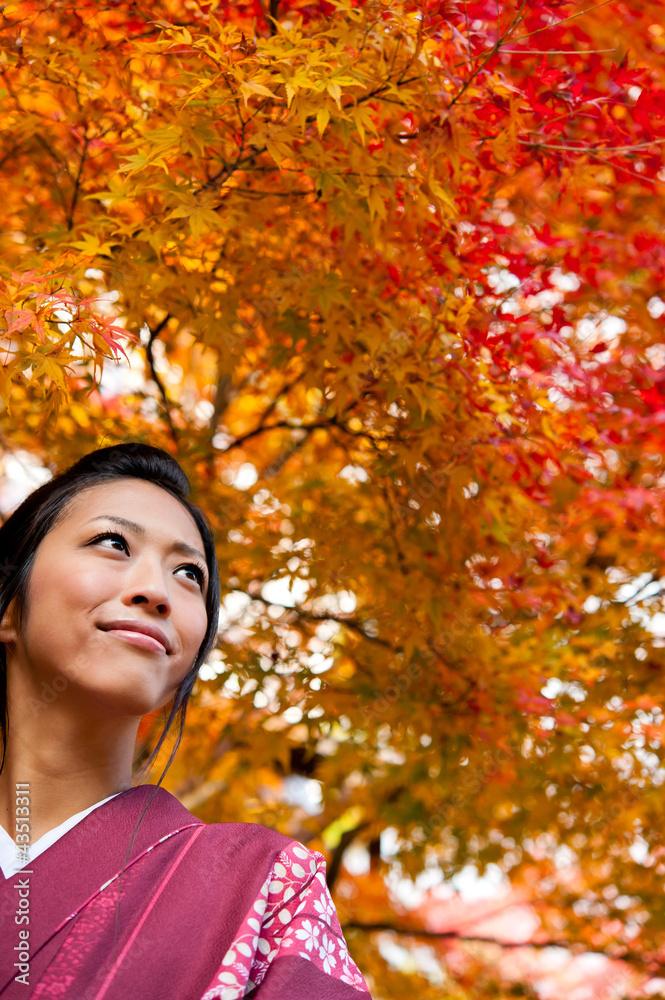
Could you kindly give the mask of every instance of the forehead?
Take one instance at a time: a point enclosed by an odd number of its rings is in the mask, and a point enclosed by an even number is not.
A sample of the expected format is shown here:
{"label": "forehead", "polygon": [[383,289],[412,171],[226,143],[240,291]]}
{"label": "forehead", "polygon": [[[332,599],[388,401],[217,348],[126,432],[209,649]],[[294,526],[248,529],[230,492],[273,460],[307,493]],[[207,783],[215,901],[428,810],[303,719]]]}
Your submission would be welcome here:
{"label": "forehead", "polygon": [[126,478],[85,487],[67,507],[52,531],[83,527],[89,521],[106,516],[120,517],[141,525],[148,536],[181,540],[203,551],[200,532],[191,514],[176,498],[160,487],[147,481]]}

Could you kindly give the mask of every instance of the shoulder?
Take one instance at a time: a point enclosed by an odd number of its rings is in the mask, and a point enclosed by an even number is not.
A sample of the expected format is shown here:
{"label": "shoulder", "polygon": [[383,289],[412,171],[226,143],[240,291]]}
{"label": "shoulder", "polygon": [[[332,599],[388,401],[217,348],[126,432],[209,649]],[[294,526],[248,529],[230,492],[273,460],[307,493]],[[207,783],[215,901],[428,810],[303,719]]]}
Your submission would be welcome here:
{"label": "shoulder", "polygon": [[325,871],[325,860],[319,852],[307,848],[299,842],[288,836],[258,824],[246,823],[216,823],[206,825],[201,835],[202,841],[211,848],[218,847],[249,856],[257,855],[271,859],[271,871],[284,877],[289,872],[293,878],[300,879],[311,877],[323,868]]}
{"label": "shoulder", "polygon": [[[326,878],[326,862],[323,855],[276,831],[254,824],[221,824],[209,824],[201,835],[209,856],[222,852],[232,868],[245,871],[256,886],[267,916],[271,911],[274,916],[286,906],[290,912],[294,899],[302,902],[305,898],[321,902],[328,894]],[[331,901],[324,904],[326,914],[334,912]],[[286,920],[286,913],[281,913],[279,920]]]}
{"label": "shoulder", "polygon": [[151,821],[161,820],[169,824],[172,829],[182,829],[194,825],[203,827],[200,834],[203,842],[212,846],[218,843],[227,846],[235,845],[239,848],[278,852],[292,842],[292,838],[259,824],[225,822],[206,824],[187,809],[178,798],[163,788],[150,785],[141,785],[129,791],[136,809],[149,805],[146,817],[146,826]]}
{"label": "shoulder", "polygon": [[159,787],[155,796],[155,808],[169,817],[172,825],[183,828],[193,824],[200,827],[197,839],[197,854],[203,853],[211,860],[222,855],[231,866],[240,866],[244,871],[275,880],[287,879],[292,888],[306,883],[316,876],[325,881],[325,860],[319,852],[311,850],[289,836],[259,824],[226,822],[205,824],[186,809],[174,795]]}
{"label": "shoulder", "polygon": [[251,846],[258,844],[265,848],[279,851],[294,841],[290,837],[270,828],[258,824],[248,823],[219,822],[215,823],[205,824],[205,828],[202,834],[208,842],[223,841],[227,843],[236,843],[246,846]]}

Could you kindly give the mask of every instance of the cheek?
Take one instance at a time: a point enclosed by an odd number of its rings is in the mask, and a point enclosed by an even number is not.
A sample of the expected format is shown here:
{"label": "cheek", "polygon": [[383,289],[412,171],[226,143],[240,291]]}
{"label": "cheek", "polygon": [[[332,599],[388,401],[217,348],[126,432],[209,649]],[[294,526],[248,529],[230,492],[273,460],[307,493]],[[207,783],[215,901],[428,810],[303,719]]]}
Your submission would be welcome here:
{"label": "cheek", "polygon": [[53,572],[51,567],[35,568],[28,587],[25,617],[22,629],[26,642],[33,649],[36,644],[41,648],[69,656],[75,651],[81,650],[93,634],[90,627],[99,608],[111,600],[115,591],[108,572],[88,566],[78,566],[72,561],[65,571]]}
{"label": "cheek", "polygon": [[80,617],[80,609],[94,600],[99,584],[90,574],[86,576],[70,571],[60,573],[44,572],[32,573],[26,597],[26,622],[49,635],[64,632],[59,626],[67,623],[65,634],[73,635]]}
{"label": "cheek", "polygon": [[205,605],[201,599],[190,594],[184,596],[175,594],[172,607],[173,623],[175,630],[179,637],[183,655],[187,662],[187,670],[191,666],[205,637],[207,626],[207,615]]}
{"label": "cheek", "polygon": [[112,574],[105,568],[87,566],[79,567],[71,563],[66,570],[55,574],[51,571],[34,573],[30,582],[28,606],[36,609],[59,608],[63,614],[83,609],[93,609],[108,597],[113,588]]}
{"label": "cheek", "polygon": [[186,635],[186,641],[189,649],[192,650],[192,658],[196,655],[205,637],[207,626],[207,616],[204,608],[199,606],[196,611],[187,616]]}
{"label": "cheek", "polygon": [[190,608],[188,613],[184,612],[181,620],[182,624],[179,631],[182,648],[182,655],[178,658],[178,662],[174,662],[170,671],[171,688],[170,695],[174,694],[177,688],[191,669],[205,636],[207,628],[207,614],[198,607],[194,609]]}

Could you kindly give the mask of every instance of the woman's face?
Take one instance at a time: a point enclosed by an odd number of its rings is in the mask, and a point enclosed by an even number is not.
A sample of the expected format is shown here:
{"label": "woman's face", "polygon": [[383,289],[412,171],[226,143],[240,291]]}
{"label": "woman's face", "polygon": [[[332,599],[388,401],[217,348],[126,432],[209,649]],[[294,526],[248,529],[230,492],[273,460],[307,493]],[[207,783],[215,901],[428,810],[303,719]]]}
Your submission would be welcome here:
{"label": "woman's face", "polygon": [[141,716],[166,704],[193,663],[206,633],[207,621],[205,598],[208,576],[201,535],[191,515],[173,496],[154,484],[136,479],[123,479],[87,488],[76,498],[38,547],[29,580],[26,608],[20,630],[16,628],[11,605],[0,630],[0,639],[7,644],[8,670],[25,670],[37,692],[45,682],[52,690],[80,703],[86,711]]}

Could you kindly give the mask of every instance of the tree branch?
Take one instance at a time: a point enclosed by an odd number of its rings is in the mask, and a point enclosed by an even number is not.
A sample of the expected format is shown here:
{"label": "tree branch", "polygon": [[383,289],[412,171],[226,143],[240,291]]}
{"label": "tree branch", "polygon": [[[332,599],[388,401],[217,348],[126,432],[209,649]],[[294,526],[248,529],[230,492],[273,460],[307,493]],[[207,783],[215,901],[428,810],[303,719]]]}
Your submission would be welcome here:
{"label": "tree branch", "polygon": [[330,425],[331,421],[326,421],[322,423],[312,424],[295,424],[288,421],[279,421],[273,424],[263,426],[261,425],[253,430],[246,433],[232,442],[225,448],[221,450],[221,453],[226,453],[237,447],[241,446],[247,441],[267,431],[274,429],[305,430],[309,430]]}
{"label": "tree branch", "polygon": [[87,155],[87,150],[90,141],[86,135],[81,153],[79,164],[76,176],[74,180],[74,188],[70,207],[67,220],[67,230],[71,231],[73,227],[73,223],[74,215],[78,200],[83,170]]}
{"label": "tree branch", "polygon": [[474,80],[482,71],[487,64],[497,53],[506,39],[511,35],[513,31],[522,19],[522,11],[525,4],[525,0],[523,0],[510,26],[502,36],[497,37],[496,43],[488,52],[474,71],[472,72],[448,106],[448,110],[456,104],[466,91]]}
{"label": "tree branch", "polygon": [[[391,650],[397,653],[402,652],[402,647],[394,647],[391,643],[384,639],[369,634],[365,631],[366,622],[348,617],[339,617],[332,613],[326,612],[319,614],[296,607],[288,607],[285,611],[291,612],[304,621],[315,623],[327,621],[332,621],[345,626],[356,632],[364,638]],[[233,590],[244,594],[253,600],[260,599],[260,591],[252,594],[237,587]],[[261,586],[270,581],[266,578]]]}
{"label": "tree branch", "polygon": [[[297,424],[283,420],[267,425],[262,424],[231,442],[221,453],[225,453],[244,444],[248,440],[268,430],[279,428],[287,428],[291,430],[301,430],[310,431],[314,429],[336,427],[351,436],[364,438],[376,445],[376,439],[366,431],[353,431],[346,427],[336,415],[325,420],[309,424]],[[262,420],[266,419],[269,411],[267,411]]]}
{"label": "tree branch", "polygon": [[334,621],[347,627],[358,634],[363,638],[380,645],[396,653],[402,652],[402,647],[395,647],[389,641],[370,634],[366,630],[366,623],[361,620],[339,617],[329,612],[319,614],[307,611],[297,607],[287,610],[292,610],[301,619],[312,622],[330,621]]}
{"label": "tree branch", "polygon": [[331,894],[335,885],[341,869],[341,865],[345,851],[360,832],[371,824],[365,822],[352,829],[344,832],[341,836],[339,843],[333,852],[332,858],[327,866],[327,875],[326,879],[328,888]]}
{"label": "tree branch", "polygon": [[277,20],[279,4],[279,0],[270,0],[270,10],[267,9],[265,0],[259,0],[261,8],[270,31],[270,35],[273,36],[277,30],[275,22]]}
{"label": "tree branch", "polygon": [[171,317],[168,313],[150,333],[148,344],[146,346],[146,356],[152,379],[157,386],[163,401],[164,416],[169,427],[170,433],[173,440],[176,445],[178,444],[178,436],[170,412],[171,402],[168,397],[165,387],[160,378],[156,370],[154,356],[153,345],[165,327]]}
{"label": "tree branch", "polygon": [[213,413],[210,419],[208,427],[211,434],[214,434],[223,413],[226,409],[233,395],[232,382],[231,376],[227,373],[223,373],[218,375]]}
{"label": "tree branch", "polygon": [[609,954],[601,949],[589,947],[583,942],[560,939],[531,940],[518,942],[504,941],[493,937],[469,934],[455,930],[443,931],[432,931],[422,928],[399,927],[387,922],[372,922],[348,921],[343,926],[343,930],[355,929],[367,932],[380,931],[389,931],[400,934],[439,940],[448,939],[474,943],[486,943],[507,949],[530,948],[538,949],[553,948],[562,948],[578,954],[599,954],[611,961],[621,961],[642,966],[648,966],[651,973],[665,968],[665,962],[652,954],[645,954],[627,950],[622,954]]}
{"label": "tree branch", "polygon": [[290,445],[283,450],[269,465],[262,470],[261,474],[263,478],[270,478],[276,476],[289,458],[304,446],[310,434],[314,427],[300,428],[306,432],[296,441],[292,438]]}

